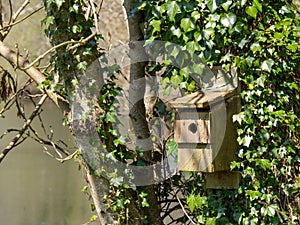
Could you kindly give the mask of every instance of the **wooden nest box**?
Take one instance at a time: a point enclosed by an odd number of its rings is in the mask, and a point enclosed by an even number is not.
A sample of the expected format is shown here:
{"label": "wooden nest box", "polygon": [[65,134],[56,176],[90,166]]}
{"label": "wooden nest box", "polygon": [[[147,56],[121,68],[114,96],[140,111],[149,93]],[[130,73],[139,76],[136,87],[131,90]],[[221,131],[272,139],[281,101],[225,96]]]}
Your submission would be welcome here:
{"label": "wooden nest box", "polygon": [[233,123],[232,116],[240,112],[240,101],[238,97],[239,90],[237,76],[235,72],[227,73],[220,67],[216,67],[211,70],[206,68],[203,75],[199,79],[195,78],[200,86],[203,87],[203,91],[199,91],[183,97],[178,98],[169,103],[176,110],[174,134],[174,138],[178,145],[178,169],[182,171],[198,171],[206,173],[206,184],[207,188],[218,189],[238,189],[240,177],[238,171],[230,171],[230,163],[236,159],[235,153],[238,148],[236,127]]}

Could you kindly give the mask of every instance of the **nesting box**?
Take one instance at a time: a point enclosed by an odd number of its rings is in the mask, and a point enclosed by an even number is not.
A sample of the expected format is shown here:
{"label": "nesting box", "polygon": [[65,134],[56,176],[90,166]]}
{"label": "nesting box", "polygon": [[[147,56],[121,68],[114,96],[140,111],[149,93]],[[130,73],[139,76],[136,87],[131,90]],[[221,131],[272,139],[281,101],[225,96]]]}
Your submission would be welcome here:
{"label": "nesting box", "polygon": [[175,109],[175,117],[174,138],[178,145],[178,169],[182,171],[197,171],[206,172],[207,188],[237,188],[239,184],[239,173],[230,171],[230,163],[236,159],[235,152],[238,148],[237,139],[237,132],[232,120],[232,116],[240,111],[240,101],[237,95],[239,93],[238,82],[236,73],[226,73],[222,68],[218,67],[208,71],[197,81],[199,85],[207,87],[202,90],[183,97],[176,99],[170,103],[171,107]]}

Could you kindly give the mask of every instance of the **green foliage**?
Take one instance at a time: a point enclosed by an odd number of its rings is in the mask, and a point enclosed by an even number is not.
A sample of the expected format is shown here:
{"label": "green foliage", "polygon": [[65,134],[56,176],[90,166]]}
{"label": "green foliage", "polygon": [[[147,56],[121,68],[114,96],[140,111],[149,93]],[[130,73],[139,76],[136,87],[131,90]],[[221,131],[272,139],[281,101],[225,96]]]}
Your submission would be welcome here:
{"label": "green foliage", "polygon": [[[184,67],[183,53],[189,56],[195,54],[204,62],[210,65],[221,65],[228,70],[234,66],[238,71],[242,89],[241,97],[242,101],[242,111],[232,118],[238,123],[238,141],[240,148],[237,152],[239,160],[232,163],[231,168],[240,170],[243,177],[240,188],[236,191],[227,191],[223,190],[208,192],[201,186],[196,188],[191,194],[186,196],[186,203],[199,224],[296,224],[300,223],[299,190],[300,164],[299,149],[299,114],[299,72],[300,64],[299,35],[300,25],[294,13],[295,7],[286,1],[234,0],[191,0],[187,1],[159,0],[149,0],[138,5],[139,9],[145,12],[146,18],[146,33],[147,45],[156,40],[162,40],[181,45],[186,52],[173,49],[170,55],[180,68]],[[169,69],[163,76],[162,85],[167,91],[170,84],[174,87],[186,88],[191,82],[189,78],[190,68],[180,69],[170,66],[170,61],[166,59],[161,67],[165,66]],[[171,141],[167,145],[168,152],[172,152],[173,145]]]}
{"label": "green foliage", "polygon": [[[299,142],[300,120],[299,94],[300,66],[299,41],[300,23],[295,17],[293,5],[283,0],[272,1],[248,0],[150,0],[139,2],[133,12],[142,11],[145,16],[145,31],[146,45],[150,46],[154,40],[166,41],[166,53],[161,64],[149,65],[148,72],[152,74],[165,68],[162,78],[162,85],[167,95],[173,86],[192,93],[198,87],[190,75],[201,76],[204,67],[199,59],[211,66],[222,65],[228,72],[233,66],[238,72],[242,90],[242,111],[232,118],[237,122],[238,142],[241,148],[237,150],[239,160],[231,164],[231,168],[240,170],[243,178],[239,190],[206,190],[204,182],[205,178],[198,174],[191,174],[192,182],[188,182],[185,202],[197,224],[299,224],[300,220],[299,194],[300,172]],[[79,0],[66,1],[62,0],[44,0],[48,15],[43,22],[46,33],[54,46],[70,40],[80,41],[92,34],[91,30],[94,26],[93,17],[84,17],[85,1]],[[121,136],[113,126],[117,121],[114,103],[119,90],[112,76],[99,94],[98,103],[103,111],[98,119],[98,134],[108,152],[106,156],[101,155],[103,161],[108,157],[130,164],[141,165],[139,152],[131,151],[125,147],[126,137]],[[100,36],[96,36],[83,45],[69,50],[66,45],[56,49],[51,60],[61,78],[68,88],[77,82],[79,71],[85,70],[89,63],[98,57],[97,40]],[[104,197],[111,210],[119,214],[121,223],[126,217],[126,208],[131,204],[140,204],[140,208],[151,207],[147,201],[147,193],[140,191],[134,191],[122,183],[124,177],[116,175],[112,161],[112,171],[104,171],[109,179],[109,193]],[[166,156],[177,150],[177,146],[172,138],[165,143]],[[42,85],[56,90],[63,94],[68,93],[63,87],[56,87],[51,84],[52,78],[50,74],[48,80]],[[157,104],[157,111],[164,115],[168,114],[163,105]],[[172,181],[180,186],[183,182],[182,177],[175,176]],[[118,68],[109,68],[113,74]],[[100,175],[103,171],[99,170],[94,173]]]}
{"label": "green foliage", "polygon": [[[44,3],[47,15],[41,24],[44,26],[46,36],[50,39],[51,45],[56,46],[62,44],[63,45],[55,49],[55,53],[51,57],[51,63],[54,64],[56,72],[57,72],[61,80],[65,81],[66,87],[60,87],[59,90],[64,88],[71,89],[76,85],[79,74],[85,70],[89,64],[99,57],[99,53],[97,45],[97,40],[103,37],[100,35],[95,35],[91,38],[92,30],[95,26],[94,22],[94,17],[85,17],[85,10],[87,6],[83,0],[74,0],[70,1],[60,0],[44,0]],[[64,44],[70,42],[74,40],[74,44]]]}

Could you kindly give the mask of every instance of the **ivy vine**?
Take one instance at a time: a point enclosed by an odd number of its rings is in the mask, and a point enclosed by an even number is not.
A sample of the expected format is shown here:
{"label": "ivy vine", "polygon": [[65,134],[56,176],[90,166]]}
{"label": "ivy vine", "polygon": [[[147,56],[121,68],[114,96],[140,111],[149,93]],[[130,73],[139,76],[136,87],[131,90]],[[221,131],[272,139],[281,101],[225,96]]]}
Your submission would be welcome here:
{"label": "ivy vine", "polygon": [[[222,65],[228,72],[232,67],[237,68],[242,89],[241,95],[242,103],[242,111],[232,118],[238,125],[238,141],[240,148],[236,150],[239,160],[232,163],[231,168],[240,170],[242,177],[240,188],[236,190],[219,190],[207,191],[204,185],[193,183],[186,199],[191,214],[197,218],[198,224],[296,224],[300,223],[299,190],[300,163],[299,152],[299,76],[300,60],[299,37],[300,25],[295,13],[297,8],[291,3],[286,1],[208,0],[175,1],[171,0],[139,1],[136,10],[141,10],[146,14],[145,36],[149,45],[155,40],[168,41],[182,46],[190,55],[197,54],[203,62],[211,66]],[[164,81],[175,87],[180,87],[192,91],[193,89],[186,88],[191,82],[187,77],[186,71],[171,68],[172,72],[163,74]],[[163,65],[155,65],[159,67],[170,67],[166,60]],[[174,58],[181,52],[175,52]],[[193,174],[195,180],[199,174]]]}

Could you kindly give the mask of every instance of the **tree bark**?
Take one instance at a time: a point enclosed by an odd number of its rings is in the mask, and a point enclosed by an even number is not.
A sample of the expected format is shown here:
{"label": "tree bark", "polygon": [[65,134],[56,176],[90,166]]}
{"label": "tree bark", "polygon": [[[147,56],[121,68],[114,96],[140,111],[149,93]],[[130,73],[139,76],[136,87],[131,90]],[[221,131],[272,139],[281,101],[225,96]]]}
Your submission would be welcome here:
{"label": "tree bark", "polygon": [[[131,85],[129,94],[130,108],[130,117],[134,129],[136,140],[136,145],[144,150],[143,160],[148,164],[153,161],[153,157],[152,150],[153,148],[150,136],[150,132],[146,118],[146,113],[144,101],[145,87],[145,62],[140,62],[138,63],[131,63],[130,68],[130,85]],[[143,24],[143,16],[139,12],[134,15],[130,15],[135,6],[135,0],[124,0],[124,7],[128,18],[129,44],[130,50],[129,54],[131,60],[137,62],[136,57],[146,58],[141,55],[146,54],[142,45],[137,42],[145,39],[139,25]],[[163,223],[160,214],[160,208],[157,199],[155,184],[142,187],[138,190],[147,193],[147,200],[150,206],[148,207],[141,207],[141,215],[146,218],[147,222],[152,225],[162,225]]]}
{"label": "tree bark", "polygon": [[[25,72],[36,84],[40,84],[46,80],[46,76],[43,73],[33,66],[32,66],[28,68],[26,67],[30,64],[28,60],[23,57],[19,55],[14,51],[8,47],[1,41],[0,42],[0,55],[11,64],[16,68],[21,70]],[[68,102],[60,96],[54,93],[50,90],[44,90],[48,96],[57,106],[63,110],[67,110],[68,106]]]}

